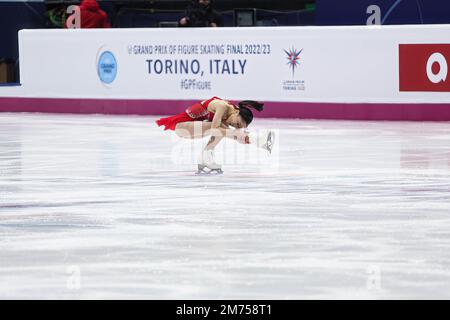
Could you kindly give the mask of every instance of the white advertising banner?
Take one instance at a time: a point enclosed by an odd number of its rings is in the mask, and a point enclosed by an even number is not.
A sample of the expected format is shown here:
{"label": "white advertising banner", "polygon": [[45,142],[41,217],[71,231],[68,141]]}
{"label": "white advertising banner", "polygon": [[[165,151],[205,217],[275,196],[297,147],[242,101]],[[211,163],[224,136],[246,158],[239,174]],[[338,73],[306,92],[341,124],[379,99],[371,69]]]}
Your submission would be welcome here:
{"label": "white advertising banner", "polygon": [[[268,101],[303,102],[343,102],[412,103],[416,102],[445,103],[450,102],[449,78],[436,79],[445,74],[446,60],[450,66],[450,58],[445,52],[439,53],[437,61],[428,62],[428,79],[435,81],[430,90],[400,90],[400,76],[399,45],[421,44],[450,44],[450,25],[429,26],[335,27],[290,27],[169,29],[23,30],[19,32],[22,95],[33,97],[132,99],[198,99],[207,98],[215,95],[232,99],[252,99]],[[427,74],[420,69],[417,74]]]}

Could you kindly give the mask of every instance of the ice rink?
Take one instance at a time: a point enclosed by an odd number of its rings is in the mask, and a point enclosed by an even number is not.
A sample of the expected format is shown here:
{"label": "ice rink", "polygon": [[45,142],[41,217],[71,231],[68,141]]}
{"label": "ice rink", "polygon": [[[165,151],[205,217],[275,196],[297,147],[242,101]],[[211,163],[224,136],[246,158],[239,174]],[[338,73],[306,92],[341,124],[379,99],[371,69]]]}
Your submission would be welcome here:
{"label": "ice rink", "polygon": [[450,298],[450,123],[371,122],[256,119],[252,129],[274,128],[277,133],[277,142],[272,156],[251,146],[238,145],[232,140],[222,143],[217,153],[217,161],[223,163],[224,174],[217,176],[198,176],[194,174],[197,154],[206,140],[189,141],[177,138],[153,124],[156,117],[13,114],[0,114],[0,298],[108,299],[112,298],[137,299],[368,299]]}

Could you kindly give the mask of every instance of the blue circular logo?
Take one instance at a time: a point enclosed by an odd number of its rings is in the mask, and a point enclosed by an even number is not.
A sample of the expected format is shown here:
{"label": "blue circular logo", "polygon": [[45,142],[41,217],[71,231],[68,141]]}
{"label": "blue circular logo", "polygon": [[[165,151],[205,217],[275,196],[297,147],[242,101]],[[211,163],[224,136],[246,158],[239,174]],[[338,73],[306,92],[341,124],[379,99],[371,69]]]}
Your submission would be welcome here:
{"label": "blue circular logo", "polygon": [[117,74],[117,63],[115,58],[113,54],[109,51],[104,51],[100,56],[97,69],[100,80],[104,83],[108,84],[112,83],[115,79]]}

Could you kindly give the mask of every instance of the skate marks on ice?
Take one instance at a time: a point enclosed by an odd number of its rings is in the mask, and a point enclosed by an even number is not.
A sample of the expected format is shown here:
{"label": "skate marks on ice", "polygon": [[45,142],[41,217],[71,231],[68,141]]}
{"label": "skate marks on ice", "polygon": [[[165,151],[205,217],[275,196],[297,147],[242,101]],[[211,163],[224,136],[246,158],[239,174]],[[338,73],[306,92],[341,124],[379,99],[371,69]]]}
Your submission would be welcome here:
{"label": "skate marks on ice", "polygon": [[64,116],[60,115],[0,114],[0,298],[98,298],[189,299],[390,298],[449,298],[450,274],[450,224],[448,195],[450,190],[450,131],[447,124],[351,122],[294,120],[255,120],[255,128],[279,128],[278,167],[270,168],[269,157],[256,158],[253,149],[238,149],[249,154],[243,163],[226,157],[234,154],[234,144],[222,146],[224,175],[195,176],[195,153],[184,163],[172,163],[170,146],[179,143],[152,126],[154,117]]}

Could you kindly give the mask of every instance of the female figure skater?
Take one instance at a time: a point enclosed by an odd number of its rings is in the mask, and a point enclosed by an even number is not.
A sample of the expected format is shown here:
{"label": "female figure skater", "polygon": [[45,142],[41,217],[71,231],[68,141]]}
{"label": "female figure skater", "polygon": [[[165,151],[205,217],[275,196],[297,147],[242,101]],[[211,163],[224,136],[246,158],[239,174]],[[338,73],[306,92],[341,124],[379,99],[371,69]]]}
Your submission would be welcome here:
{"label": "female figure skater", "polygon": [[[187,108],[184,112],[174,116],[159,119],[156,122],[158,126],[164,126],[166,130],[174,130],[177,135],[183,138],[188,138],[192,139],[210,136],[210,140],[198,160],[198,173],[212,173],[210,172],[222,173],[221,165],[216,163],[214,159],[214,149],[224,137],[236,140],[237,142],[245,144],[253,144],[271,152],[274,139],[274,135],[273,131],[269,131],[259,136],[249,133],[243,129],[247,128],[253,119],[253,114],[250,108],[260,111],[263,111],[263,103],[250,100],[241,101],[237,106],[228,101],[216,97],[197,103]],[[210,171],[205,171],[206,167]]]}

